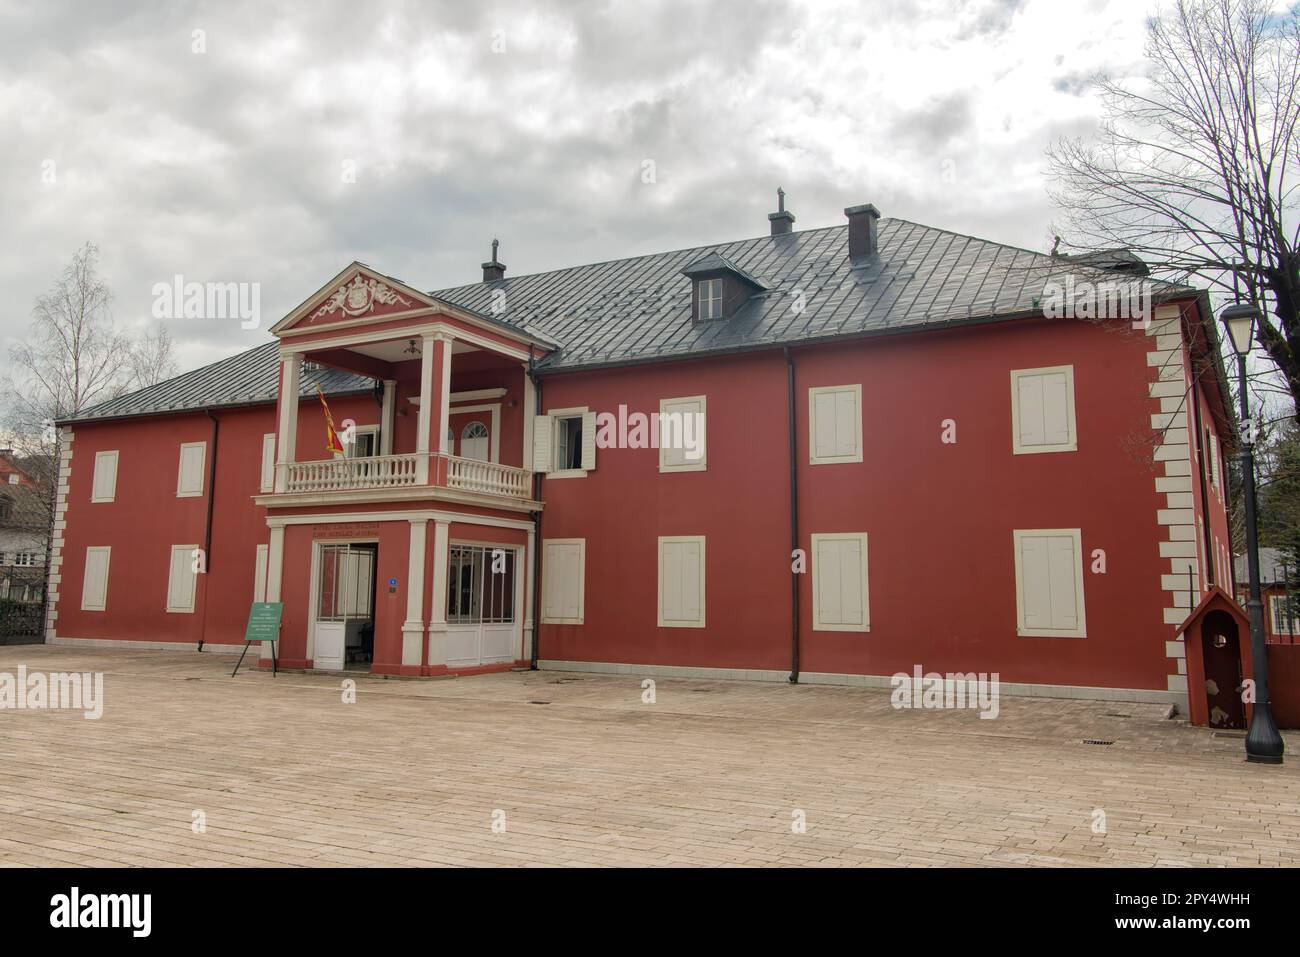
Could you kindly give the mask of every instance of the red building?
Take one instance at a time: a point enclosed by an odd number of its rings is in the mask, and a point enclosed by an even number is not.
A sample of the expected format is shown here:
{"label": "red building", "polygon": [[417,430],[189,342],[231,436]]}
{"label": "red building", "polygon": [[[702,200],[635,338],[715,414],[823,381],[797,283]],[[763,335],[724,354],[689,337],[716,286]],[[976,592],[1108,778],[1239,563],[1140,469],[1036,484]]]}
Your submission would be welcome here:
{"label": "red building", "polygon": [[[281,666],[422,676],[528,666],[640,674],[711,675],[885,686],[894,672],[998,672],[1009,693],[1187,702],[1187,666],[1178,627],[1214,582],[1231,591],[1223,448],[1233,441],[1213,322],[1203,293],[1159,284],[1146,322],[1101,317],[1087,295],[1116,284],[1142,285],[1140,263],[1046,256],[899,220],[856,206],[840,226],[792,232],[793,215],[776,212],[764,237],[510,278],[494,255],[477,284],[425,293],[354,262],[273,327],[275,341],[61,422],[64,473],[54,549],[48,640],[237,648],[252,600],[283,601]],[[349,454],[329,457],[319,387],[326,395]]]}

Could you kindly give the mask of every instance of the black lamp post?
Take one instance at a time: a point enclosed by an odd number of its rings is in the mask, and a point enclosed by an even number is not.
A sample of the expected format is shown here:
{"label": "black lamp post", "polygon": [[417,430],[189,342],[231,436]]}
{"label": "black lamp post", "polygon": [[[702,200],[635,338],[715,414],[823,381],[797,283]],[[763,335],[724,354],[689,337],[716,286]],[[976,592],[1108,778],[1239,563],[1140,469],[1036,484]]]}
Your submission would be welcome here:
{"label": "black lamp post", "polygon": [[1237,356],[1242,426],[1241,458],[1246,530],[1246,548],[1249,582],[1248,610],[1250,622],[1251,653],[1255,688],[1255,702],[1245,745],[1247,761],[1280,764],[1283,760],[1284,744],[1272,715],[1269,692],[1263,606],[1261,596],[1255,492],[1253,437],[1248,398],[1246,357],[1251,347],[1258,311],[1253,305],[1240,304],[1226,307],[1220,316]]}

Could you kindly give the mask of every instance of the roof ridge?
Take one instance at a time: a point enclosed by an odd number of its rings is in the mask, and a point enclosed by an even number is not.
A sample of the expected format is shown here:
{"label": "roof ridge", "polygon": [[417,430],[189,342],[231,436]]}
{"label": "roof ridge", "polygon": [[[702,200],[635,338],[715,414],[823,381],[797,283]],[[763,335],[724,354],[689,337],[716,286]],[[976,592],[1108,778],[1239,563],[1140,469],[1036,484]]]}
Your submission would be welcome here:
{"label": "roof ridge", "polygon": [[621,257],[511,276],[489,283],[473,282],[437,290],[430,290],[425,294],[436,297],[441,293],[455,292],[460,290],[492,285],[498,282],[505,283],[520,279],[531,278],[593,268],[648,258],[668,256],[700,250],[716,250],[720,247],[742,243],[756,242],[763,239],[785,239],[791,236],[809,236],[816,233],[848,228],[847,223],[794,231],[776,237],[768,234],[674,249]]}

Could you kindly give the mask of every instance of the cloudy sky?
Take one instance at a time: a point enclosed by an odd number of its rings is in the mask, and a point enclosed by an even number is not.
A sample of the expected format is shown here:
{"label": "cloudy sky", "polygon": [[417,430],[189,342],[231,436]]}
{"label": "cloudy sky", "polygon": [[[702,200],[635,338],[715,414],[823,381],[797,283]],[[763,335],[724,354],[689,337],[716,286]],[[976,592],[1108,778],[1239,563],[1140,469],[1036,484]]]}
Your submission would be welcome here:
{"label": "cloudy sky", "polygon": [[1045,191],[1043,150],[1058,136],[1088,134],[1099,110],[1086,82],[1095,70],[1130,76],[1142,71],[1144,0],[938,0],[842,3],[787,0],[588,2],[236,2],[76,3],[0,0],[0,113],[7,135],[0,156],[0,377],[29,322],[32,300],[52,283],[82,242],[98,243],[119,326],[141,328],[150,320],[153,284],[172,280],[261,283],[262,329],[242,330],[237,321],[169,321],[183,370],[266,341],[268,327],[354,258],[426,290],[475,281],[494,236],[511,274],[761,235],[781,184],[801,229],[840,223],[844,206],[873,201],[884,213],[1035,249],[1047,249],[1054,212]]}

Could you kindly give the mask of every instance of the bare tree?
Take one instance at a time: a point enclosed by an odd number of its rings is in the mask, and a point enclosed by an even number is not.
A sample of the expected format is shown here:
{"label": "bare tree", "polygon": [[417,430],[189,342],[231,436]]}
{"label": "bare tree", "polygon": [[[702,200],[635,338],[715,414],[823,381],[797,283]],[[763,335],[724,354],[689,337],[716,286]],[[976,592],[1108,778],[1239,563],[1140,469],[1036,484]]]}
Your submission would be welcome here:
{"label": "bare tree", "polygon": [[97,271],[98,249],[89,241],[79,249],[59,280],[35,302],[27,340],[13,348],[11,357],[18,372],[18,381],[11,386],[13,421],[5,424],[18,431],[37,434],[46,431],[50,422],[121,394],[129,387],[131,350],[130,342],[116,331],[110,310],[111,293]]}
{"label": "bare tree", "polygon": [[175,376],[178,371],[172,340],[164,324],[159,322],[151,329],[144,330],[132,346],[129,360],[131,387],[135,389],[143,389]]}
{"label": "bare tree", "polygon": [[1151,74],[1145,81],[1127,82],[1098,77],[1107,113],[1096,140],[1062,140],[1048,151],[1053,196],[1065,211],[1069,245],[1079,249],[1128,248],[1140,256],[1158,277],[1208,286],[1213,293],[1256,304],[1265,318],[1256,331],[1258,342],[1282,374],[1293,409],[1300,408],[1300,200],[1293,180],[1300,172],[1300,144],[1296,131],[1300,97],[1300,17],[1276,15],[1265,0],[1179,0],[1173,8],[1150,22],[1147,51]]}

